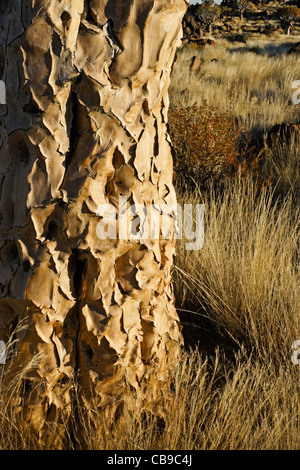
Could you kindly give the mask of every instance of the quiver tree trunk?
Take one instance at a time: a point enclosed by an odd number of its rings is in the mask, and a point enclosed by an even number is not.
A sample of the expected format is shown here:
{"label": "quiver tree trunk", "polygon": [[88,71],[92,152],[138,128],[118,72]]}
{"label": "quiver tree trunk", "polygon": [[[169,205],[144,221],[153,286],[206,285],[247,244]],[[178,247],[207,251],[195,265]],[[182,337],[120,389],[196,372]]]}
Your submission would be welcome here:
{"label": "quiver tree trunk", "polygon": [[[139,204],[148,208],[151,203],[172,208],[176,202],[172,179],[171,149],[167,132],[168,90],[171,69],[176,49],[180,43],[181,23],[186,7],[185,0],[15,0],[1,3],[0,47],[1,75],[6,85],[6,106],[1,104],[0,155],[0,217],[0,339],[6,341],[13,328],[22,320],[24,327],[17,337],[17,355],[12,359],[14,367],[21,369],[37,353],[42,354],[37,368],[26,375],[26,385],[20,392],[15,405],[42,435],[46,423],[60,410],[66,420],[72,412],[72,379],[77,373],[82,400],[88,405],[93,394],[99,407],[113,403],[113,394],[122,392],[122,383],[127,382],[139,393],[141,382],[162,384],[166,381],[182,340],[173,298],[171,273],[174,251],[173,224],[169,237],[148,238],[122,239],[118,236],[104,240],[97,235],[100,204],[117,206],[120,195],[127,198],[127,204]],[[33,385],[42,378],[46,385],[38,394],[38,404],[31,402]],[[153,393],[160,388],[152,386]]]}

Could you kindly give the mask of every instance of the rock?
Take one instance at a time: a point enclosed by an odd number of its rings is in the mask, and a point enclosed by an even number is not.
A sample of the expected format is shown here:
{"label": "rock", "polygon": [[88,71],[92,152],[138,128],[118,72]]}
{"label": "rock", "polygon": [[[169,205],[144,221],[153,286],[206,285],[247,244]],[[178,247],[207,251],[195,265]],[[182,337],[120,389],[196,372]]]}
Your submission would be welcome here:
{"label": "rock", "polygon": [[216,42],[213,39],[209,38],[192,36],[192,37],[189,38],[191,42],[193,42],[200,46],[208,46],[206,45],[212,46],[216,46]]}
{"label": "rock", "polygon": [[201,61],[199,57],[195,55],[195,56],[192,57],[190,64],[190,70],[193,71],[198,71],[200,67],[201,63]]}
{"label": "rock", "polygon": [[212,39],[208,38],[207,41],[207,45],[214,46],[216,46],[216,42]]}

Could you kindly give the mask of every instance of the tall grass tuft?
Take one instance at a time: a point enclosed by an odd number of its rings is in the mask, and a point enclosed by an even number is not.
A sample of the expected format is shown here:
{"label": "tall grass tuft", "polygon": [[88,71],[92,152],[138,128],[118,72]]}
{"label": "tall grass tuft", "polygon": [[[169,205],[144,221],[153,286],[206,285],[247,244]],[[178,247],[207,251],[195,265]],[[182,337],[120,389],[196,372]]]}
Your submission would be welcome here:
{"label": "tall grass tuft", "polygon": [[299,242],[300,214],[299,205],[295,205],[291,193],[280,201],[274,197],[274,190],[259,188],[250,180],[242,185],[237,179],[220,195],[215,188],[201,196],[196,192],[183,197],[182,202],[205,203],[205,234],[204,247],[198,252],[187,252],[184,248],[184,240],[178,241],[176,266],[175,287],[178,307],[183,308],[188,299],[189,307],[208,318],[223,337],[234,340],[237,345],[245,344],[261,357],[280,361],[286,354],[292,343],[300,334],[300,300],[299,289],[300,281]]}

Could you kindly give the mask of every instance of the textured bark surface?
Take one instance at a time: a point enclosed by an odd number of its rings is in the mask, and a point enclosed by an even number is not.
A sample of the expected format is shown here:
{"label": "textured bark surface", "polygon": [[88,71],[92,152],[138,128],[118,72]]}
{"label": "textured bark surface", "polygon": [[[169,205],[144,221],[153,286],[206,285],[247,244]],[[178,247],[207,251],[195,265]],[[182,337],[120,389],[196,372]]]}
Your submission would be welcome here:
{"label": "textured bark surface", "polygon": [[[16,405],[41,433],[47,420],[59,409],[68,417],[72,411],[71,378],[77,373],[86,404],[94,394],[98,405],[108,406],[121,391],[124,380],[138,391],[142,379],[164,384],[181,342],[181,336],[173,300],[171,273],[174,251],[174,239],[114,240],[101,240],[96,233],[99,216],[97,211],[100,204],[109,203],[117,206],[119,195],[127,196],[129,202],[148,207],[152,203],[174,205],[176,201],[172,180],[172,160],[166,125],[167,120],[169,79],[176,49],[180,43],[181,21],[186,9],[185,0],[14,0],[0,3],[0,78],[6,82],[7,106],[1,105],[0,160],[0,339],[6,341],[10,331],[22,319],[26,327],[18,337],[19,345],[15,365],[21,367],[37,352],[44,354],[38,368],[26,377],[26,387],[21,390]],[[39,407],[32,403],[32,384],[41,378],[46,379],[46,387],[39,392]],[[153,394],[160,388],[153,386]]]}

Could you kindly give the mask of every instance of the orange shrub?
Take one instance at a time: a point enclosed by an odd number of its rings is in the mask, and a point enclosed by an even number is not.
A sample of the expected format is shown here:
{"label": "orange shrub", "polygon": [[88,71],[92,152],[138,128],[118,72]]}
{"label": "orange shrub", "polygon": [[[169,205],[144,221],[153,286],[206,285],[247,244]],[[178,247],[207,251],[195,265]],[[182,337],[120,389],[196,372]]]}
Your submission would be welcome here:
{"label": "orange shrub", "polygon": [[231,178],[237,175],[246,179],[250,174],[258,176],[259,172],[259,165],[261,154],[255,151],[254,147],[250,147],[250,134],[246,129],[238,125],[233,115],[229,112],[221,113],[215,108],[204,103],[201,107],[194,106],[185,108],[177,106],[170,108],[169,117],[169,131],[175,153],[175,170],[179,176],[194,182],[203,186],[209,180],[219,181],[225,178]]}

